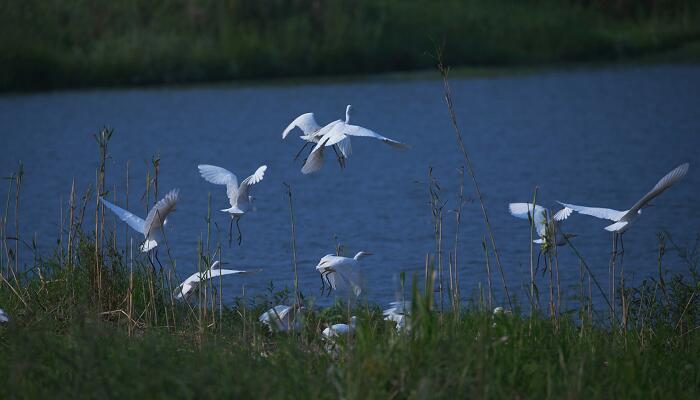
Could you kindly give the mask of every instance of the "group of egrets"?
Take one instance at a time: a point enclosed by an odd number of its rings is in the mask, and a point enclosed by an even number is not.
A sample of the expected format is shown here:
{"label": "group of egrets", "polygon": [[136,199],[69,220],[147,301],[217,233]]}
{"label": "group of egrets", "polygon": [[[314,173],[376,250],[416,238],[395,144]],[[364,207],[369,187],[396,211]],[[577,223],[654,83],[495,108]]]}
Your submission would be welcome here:
{"label": "group of egrets", "polygon": [[552,215],[546,208],[530,203],[513,203],[509,204],[510,213],[517,218],[527,219],[532,221],[538,236],[533,242],[541,245],[545,251],[553,246],[561,246],[566,244],[568,239],[576,235],[562,232],[559,226],[566,219],[574,212],[614,222],[603,229],[615,234],[615,246],[619,237],[622,252],[624,252],[624,244],[622,236],[638,218],[642,214],[642,210],[650,205],[651,201],[680,180],[688,173],[689,163],[684,163],[671,171],[661,178],[653,188],[630,208],[622,211],[607,208],[583,206],[560,202],[558,203],[564,207]]}
{"label": "group of egrets", "polygon": [[[347,105],[345,120],[337,120],[322,126],[317,123],[313,113],[305,113],[294,119],[281,134],[284,140],[296,127],[302,131],[300,138],[306,143],[295,157],[295,161],[307,145],[313,144],[313,148],[308,155],[301,170],[304,175],[318,171],[323,164],[325,147],[332,147],[342,168],[352,151],[350,137],[367,137],[376,139],[400,149],[408,148],[405,144],[381,135],[367,128],[350,124],[352,107]],[[124,209],[117,206],[102,198],[102,203],[133,229],[144,236],[144,240],[140,247],[141,252],[147,253],[151,266],[155,269],[154,259],[163,268],[158,258],[158,245],[165,237],[164,230],[169,216],[175,209],[178,199],[179,190],[175,189],[168,193],[151,208],[145,220]],[[235,174],[227,169],[212,165],[202,164],[197,167],[203,179],[212,184],[225,186],[230,207],[220,210],[231,215],[231,225],[235,222],[238,230],[238,245],[243,241],[239,223],[240,218],[248,212],[255,210],[253,198],[250,194],[252,186],[263,180],[267,167],[263,164],[251,175],[239,183]],[[362,290],[357,266],[362,257],[372,254],[361,251],[352,258],[328,254],[322,258],[316,268],[321,275],[323,285],[322,294],[327,283],[329,291],[347,288],[355,296],[359,296]],[[255,271],[220,269],[221,262],[216,261],[206,271],[192,274],[177,287],[173,295],[175,299],[186,300],[205,280],[228,275],[247,274]],[[279,305],[267,311],[260,317],[260,321],[268,325],[271,330],[285,331],[294,329],[300,321],[294,315],[304,307]],[[350,324],[337,324],[330,326],[323,332],[323,336],[329,339],[337,335],[352,333],[355,328],[355,319],[351,319]]]}

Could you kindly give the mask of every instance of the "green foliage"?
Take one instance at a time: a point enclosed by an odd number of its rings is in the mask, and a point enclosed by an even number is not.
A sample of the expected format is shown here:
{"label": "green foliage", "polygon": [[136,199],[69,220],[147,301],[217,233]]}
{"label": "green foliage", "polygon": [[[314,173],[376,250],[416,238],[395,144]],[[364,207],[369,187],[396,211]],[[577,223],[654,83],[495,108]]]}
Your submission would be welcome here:
{"label": "green foliage", "polygon": [[345,1],[287,0],[264,1],[250,0],[224,1],[219,0],[151,2],[131,1],[97,2],[86,0],[65,1],[28,0],[3,2],[0,7],[0,91],[100,85],[105,86],[197,81],[369,73],[430,68],[436,63],[432,55],[436,45],[444,45],[448,64],[458,66],[516,65],[617,59],[671,49],[700,38],[700,7],[691,1],[676,0],[657,3],[615,2],[620,7],[611,7],[605,2],[538,0],[401,1],[375,0]]}

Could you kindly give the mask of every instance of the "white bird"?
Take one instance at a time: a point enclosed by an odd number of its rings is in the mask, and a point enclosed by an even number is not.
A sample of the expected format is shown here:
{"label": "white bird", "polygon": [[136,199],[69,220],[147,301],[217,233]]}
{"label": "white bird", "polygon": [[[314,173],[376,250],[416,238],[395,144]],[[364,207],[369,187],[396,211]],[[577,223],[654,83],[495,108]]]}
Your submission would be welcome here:
{"label": "white bird", "polygon": [[403,331],[407,326],[407,321],[410,315],[410,310],[411,306],[410,302],[400,301],[390,302],[390,308],[383,310],[384,320],[391,321],[396,323],[396,328],[397,332]]}
{"label": "white bird", "polygon": [[[271,332],[286,332],[300,329],[302,325],[301,317],[304,307],[282,305],[278,305],[263,313],[259,318],[260,322],[268,326]],[[294,313],[296,309],[298,312]]]}
{"label": "white bird", "polygon": [[254,209],[254,198],[249,195],[250,187],[263,179],[267,166],[265,165],[260,166],[253,174],[245,179],[239,184],[236,175],[225,169],[217,166],[201,164],[198,168],[201,175],[207,182],[219,185],[225,185],[227,189],[227,193],[231,207],[220,211],[230,213],[232,218],[231,223],[235,220],[239,235],[238,240],[240,246],[242,238],[239,224],[239,220],[245,213]]}
{"label": "white bird", "polygon": [[[547,248],[553,242],[558,246],[562,246],[566,244],[566,239],[571,238],[576,236],[576,234],[564,233],[559,228],[560,222],[566,219],[571,214],[572,210],[566,206],[552,216],[550,211],[541,206],[528,203],[509,203],[509,210],[512,216],[522,219],[532,219],[539,238],[532,241],[533,243],[543,245]],[[556,240],[550,240],[552,227],[555,230]]]}
{"label": "white bird", "polygon": [[308,174],[319,170],[323,163],[323,157],[324,147],[338,145],[344,158],[348,158],[351,153],[350,136],[370,137],[381,141],[398,149],[405,149],[409,147],[406,144],[390,139],[364,127],[350,124],[350,117],[352,106],[348,105],[346,109],[346,117],[345,121],[337,120],[315,132],[312,136],[317,140],[316,145],[309,155],[302,169],[302,173]]}
{"label": "white bird", "polygon": [[339,323],[341,324],[334,324],[330,326],[325,328],[322,332],[322,338],[325,340],[329,340],[334,341],[334,339],[343,336],[352,336],[356,330],[357,320],[357,316],[352,316],[350,319],[349,324]]}
{"label": "white bird", "polygon": [[329,254],[321,258],[318,264],[315,268],[321,274],[322,282],[322,294],[327,282],[329,286],[329,295],[332,290],[341,290],[349,287],[357,298],[359,297],[363,289],[362,275],[359,269],[359,261],[363,258],[373,254],[368,252],[360,251],[352,258],[345,257]]}
{"label": "white bird", "polygon": [[179,193],[178,189],[174,189],[169,192],[151,208],[145,220],[113,204],[101,197],[100,199],[103,204],[113,212],[123,221],[127,223],[131,228],[144,235],[145,240],[140,247],[141,252],[148,252],[157,247],[163,235],[163,229],[167,223],[169,214],[174,211],[178,200]]}
{"label": "white bird", "polygon": [[247,271],[243,270],[218,269],[220,263],[219,261],[215,261],[208,270],[201,272],[194,273],[185,280],[175,289],[173,294],[174,298],[180,300],[189,298],[192,293],[206,280],[227,275],[240,274],[247,274],[257,272],[260,270]]}
{"label": "white bird", "polygon": [[658,181],[654,187],[628,210],[620,211],[612,209],[574,205],[560,202],[559,203],[568,208],[581,214],[592,216],[602,219],[607,219],[613,221],[614,223],[605,227],[605,230],[622,235],[642,213],[642,209],[650,205],[649,202],[670,187],[679,181],[686,175],[689,168],[689,163],[684,163],[671,171]]}
{"label": "white bird", "polygon": [[9,322],[9,317],[6,312],[2,309],[0,309],[0,323],[4,323]]}
{"label": "white bird", "polygon": [[[304,133],[300,137],[305,143],[293,159],[296,160],[304,149],[310,144],[318,143],[320,138],[329,130],[337,124],[344,123],[339,119],[328,124],[322,127],[316,122],[315,117],[313,113],[306,113],[299,116],[292,121],[282,133],[282,138],[285,139],[294,128],[299,128]],[[344,159],[351,153],[350,140],[347,138],[333,146],[342,169],[344,165]]]}

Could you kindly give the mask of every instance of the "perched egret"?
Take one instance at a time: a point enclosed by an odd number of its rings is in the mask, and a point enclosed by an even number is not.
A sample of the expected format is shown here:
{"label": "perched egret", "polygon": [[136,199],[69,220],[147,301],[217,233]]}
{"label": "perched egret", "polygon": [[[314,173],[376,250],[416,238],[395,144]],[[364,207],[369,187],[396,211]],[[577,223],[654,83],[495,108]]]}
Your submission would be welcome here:
{"label": "perched egret", "polygon": [[208,182],[219,185],[226,185],[227,193],[231,207],[220,211],[230,213],[232,219],[231,224],[235,221],[238,231],[238,243],[241,244],[242,236],[239,224],[239,220],[243,214],[254,209],[253,202],[254,198],[248,194],[251,186],[259,182],[263,179],[267,166],[263,165],[258,168],[255,173],[243,180],[239,186],[237,177],[231,172],[223,168],[211,165],[201,165],[197,166],[202,177]]}
{"label": "perched egret", "polygon": [[315,146],[309,155],[302,169],[302,173],[309,174],[319,170],[323,163],[323,155],[324,147],[338,145],[341,150],[342,156],[346,158],[352,153],[349,137],[353,136],[368,137],[376,139],[399,149],[405,149],[409,147],[405,144],[388,138],[366,128],[350,124],[350,117],[352,106],[348,105],[346,109],[346,117],[345,121],[336,121],[322,128],[316,132],[314,138],[318,140]]}
{"label": "perched egret", "polygon": [[227,275],[240,274],[247,274],[257,272],[260,270],[248,271],[241,270],[219,269],[218,267],[220,263],[219,261],[215,261],[210,267],[209,269],[200,273],[198,272],[191,275],[175,289],[173,294],[176,300],[187,299],[200,285],[200,284],[209,279],[220,277]]}
{"label": "perched egret", "polygon": [[4,323],[9,322],[9,317],[6,312],[2,309],[0,309],[0,323]]}
{"label": "perched egret", "polygon": [[403,331],[407,326],[407,321],[410,315],[411,306],[410,302],[398,301],[390,303],[390,308],[383,310],[384,320],[391,321],[396,323],[396,328],[397,332]]}
{"label": "perched egret", "polygon": [[282,305],[278,305],[263,313],[259,318],[259,321],[268,326],[271,332],[286,332],[300,329],[302,325],[301,317],[304,307]]}
{"label": "perched egret", "polygon": [[333,290],[340,290],[349,287],[357,298],[362,293],[362,277],[358,268],[360,259],[373,254],[368,252],[360,251],[352,258],[337,256],[330,254],[321,258],[315,269],[321,274],[322,282],[322,294],[326,283],[329,285],[328,294]]}
{"label": "perched egret", "polygon": [[[113,204],[101,197],[100,199],[102,203],[119,217],[123,221],[127,223],[131,228],[144,235],[145,240],[140,247],[141,252],[149,252],[156,248],[155,257],[159,264],[161,264],[157,257],[157,247],[163,235],[163,229],[167,223],[167,219],[170,213],[174,211],[178,200],[179,193],[178,189],[174,189],[169,192],[151,208],[145,220]],[[149,257],[152,267],[153,264]]]}
{"label": "perched egret", "polygon": [[[528,203],[509,203],[509,210],[512,216],[523,219],[532,219],[534,223],[538,238],[532,241],[533,243],[543,245],[545,249],[552,245],[562,246],[566,244],[566,239],[571,238],[576,236],[576,234],[564,233],[559,229],[560,222],[568,218],[572,211],[569,207],[565,207],[552,216],[548,210],[541,206]],[[556,240],[552,240],[552,229],[556,236]]]}
{"label": "perched egret", "polygon": [[[328,124],[322,127],[316,122],[315,117],[313,113],[306,113],[299,116],[291,122],[283,132],[282,137],[284,140],[294,128],[298,128],[304,133],[300,137],[305,143],[294,158],[295,161],[308,145],[318,143],[320,138],[331,128],[338,124],[343,123],[343,121],[339,119]],[[349,137],[332,146],[340,163],[341,169],[344,165],[344,160],[351,151]]]}
{"label": "perched egret", "polygon": [[349,324],[339,323],[341,324],[334,324],[330,326],[325,328],[322,332],[322,338],[325,340],[329,340],[334,341],[334,339],[343,336],[352,336],[356,330],[357,320],[357,316],[352,316],[350,319]]}
{"label": "perched egret", "polygon": [[658,181],[654,187],[628,210],[620,211],[612,209],[595,207],[587,207],[559,202],[565,207],[582,214],[613,221],[614,223],[605,227],[607,231],[614,232],[619,235],[622,246],[622,250],[624,253],[624,246],[621,235],[635,222],[638,217],[642,213],[642,209],[650,205],[650,201],[683,178],[687,173],[689,167],[689,163],[684,163],[671,171]]}

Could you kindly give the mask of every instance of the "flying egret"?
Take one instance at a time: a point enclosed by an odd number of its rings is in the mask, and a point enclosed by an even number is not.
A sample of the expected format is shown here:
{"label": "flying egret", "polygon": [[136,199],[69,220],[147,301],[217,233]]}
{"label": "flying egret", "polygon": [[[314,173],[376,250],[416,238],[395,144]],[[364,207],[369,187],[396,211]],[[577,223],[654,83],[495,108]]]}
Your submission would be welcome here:
{"label": "flying egret", "polygon": [[349,287],[357,298],[362,293],[362,278],[359,269],[359,261],[363,258],[373,254],[365,251],[360,251],[352,258],[337,256],[329,254],[321,258],[318,264],[315,268],[321,274],[322,282],[322,294],[326,283],[329,285],[328,294],[333,290],[340,290]]}
{"label": "flying egret", "polygon": [[339,120],[322,128],[314,134],[318,140],[315,146],[309,155],[302,169],[302,173],[309,174],[319,170],[323,163],[323,155],[324,147],[338,145],[344,158],[348,158],[352,151],[349,136],[369,137],[379,140],[398,149],[405,149],[409,147],[406,144],[390,139],[364,127],[350,124],[350,118],[352,106],[348,105],[346,109],[346,118],[344,122]]}
{"label": "flying egret", "polygon": [[259,318],[260,322],[268,326],[271,332],[286,332],[300,329],[302,325],[301,317],[304,307],[282,305],[278,305],[263,313]]}
{"label": "flying egret", "polygon": [[383,310],[384,320],[391,321],[396,323],[396,328],[397,332],[403,331],[407,326],[407,321],[410,315],[411,306],[410,302],[400,301],[390,302],[390,308]]}
{"label": "flying egret", "polygon": [[622,235],[642,213],[642,209],[650,205],[650,201],[679,181],[686,175],[689,168],[689,163],[684,163],[671,171],[658,181],[654,187],[628,210],[620,211],[612,209],[595,207],[588,207],[558,202],[565,207],[582,214],[613,221],[614,223],[605,227],[605,230],[616,233],[620,238],[623,253],[624,251],[624,244],[622,241]]}
{"label": "flying egret", "polygon": [[6,312],[2,309],[0,309],[0,323],[4,323],[9,322],[9,317]]}
{"label": "flying egret", "polygon": [[[160,262],[157,257],[157,247],[163,235],[163,229],[167,223],[169,214],[174,211],[178,200],[179,193],[179,189],[174,189],[169,192],[151,208],[145,220],[119,207],[100,197],[101,202],[108,208],[117,215],[117,217],[128,224],[131,228],[144,235],[145,240],[140,247],[141,252],[149,252],[155,248],[155,257],[160,266]],[[149,257],[150,264],[155,268],[152,262]]]}
{"label": "flying egret", "polygon": [[[282,139],[286,138],[290,132],[299,127],[303,134],[299,137],[305,142],[293,159],[296,160],[306,147],[310,144],[318,143],[320,138],[330,129],[336,125],[344,122],[339,119],[328,124],[322,127],[316,122],[315,117],[313,113],[306,113],[299,116],[292,121],[282,133]],[[351,151],[349,138],[348,138],[333,146],[341,168],[344,166],[344,160]]]}
{"label": "flying egret", "polygon": [[[566,219],[571,214],[572,210],[566,206],[552,216],[548,210],[541,206],[528,203],[509,203],[509,210],[512,216],[522,219],[532,219],[538,236],[533,243],[542,245],[546,249],[553,245],[562,246],[566,244],[566,239],[577,236],[576,234],[564,233],[559,229],[560,222]],[[552,229],[556,236],[556,240],[552,240]]]}
{"label": "flying egret", "polygon": [[239,186],[236,175],[225,169],[217,166],[201,164],[197,166],[201,175],[207,182],[219,185],[226,185],[227,193],[231,207],[220,211],[230,213],[232,219],[231,224],[235,221],[238,231],[238,244],[240,245],[242,240],[242,236],[239,224],[239,220],[245,213],[254,209],[253,202],[254,198],[248,194],[251,186],[259,182],[263,179],[267,166],[265,165],[260,166],[253,174],[242,181]]}
{"label": "flying egret", "polygon": [[342,336],[352,336],[356,330],[357,320],[357,316],[352,316],[350,319],[349,324],[339,323],[341,324],[334,324],[325,328],[322,332],[322,339],[327,340],[334,341],[334,339]]}
{"label": "flying egret", "polygon": [[180,300],[189,298],[192,293],[206,280],[227,275],[240,274],[246,274],[259,272],[259,270],[248,271],[242,270],[221,269],[217,267],[220,265],[220,261],[215,261],[208,270],[201,272],[194,273],[181,283],[174,291],[173,295],[175,299]]}

